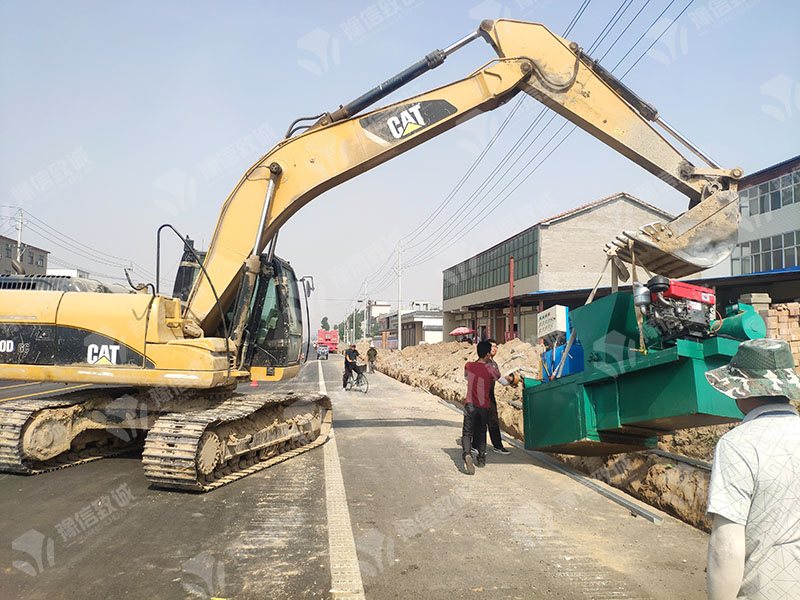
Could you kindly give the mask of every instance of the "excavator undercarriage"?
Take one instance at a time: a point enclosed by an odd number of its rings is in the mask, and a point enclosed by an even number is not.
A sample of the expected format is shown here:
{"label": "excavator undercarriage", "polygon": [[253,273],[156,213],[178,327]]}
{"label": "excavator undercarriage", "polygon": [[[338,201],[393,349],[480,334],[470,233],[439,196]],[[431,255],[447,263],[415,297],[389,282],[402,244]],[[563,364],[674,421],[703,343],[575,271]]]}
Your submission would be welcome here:
{"label": "excavator undercarriage", "polygon": [[148,390],[100,388],[65,393],[42,399],[17,400],[0,404],[0,470],[19,474],[39,474],[125,453],[142,451],[145,476],[158,487],[200,491],[209,491],[316,447],[326,440],[331,424],[331,401],[322,394],[209,392],[197,391],[171,395],[158,388]]}

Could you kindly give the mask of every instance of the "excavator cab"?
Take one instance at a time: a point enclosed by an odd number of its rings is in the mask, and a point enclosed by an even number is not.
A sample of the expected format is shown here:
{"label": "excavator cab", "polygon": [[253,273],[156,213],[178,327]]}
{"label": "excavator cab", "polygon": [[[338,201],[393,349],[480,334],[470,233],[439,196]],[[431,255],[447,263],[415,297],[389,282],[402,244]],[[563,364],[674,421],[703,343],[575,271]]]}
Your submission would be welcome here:
{"label": "excavator cab", "polygon": [[[303,330],[302,293],[311,294],[305,285],[301,285],[291,265],[286,261],[276,256],[271,257],[261,253],[259,270],[252,293],[248,302],[249,289],[240,286],[237,300],[226,314],[226,327],[220,324],[215,335],[221,337],[230,334],[244,307],[248,307],[245,327],[236,363],[239,369],[250,371],[252,379],[265,380],[277,380],[292,377],[299,368],[302,351]],[[185,303],[196,278],[203,276],[200,266],[188,252],[182,259],[177,273],[173,295]],[[195,253],[202,261],[206,253]]]}
{"label": "excavator cab", "polygon": [[302,349],[303,327],[301,291],[306,288],[300,287],[294,271],[289,263],[277,257],[273,257],[271,261],[267,255],[261,255],[261,268],[252,298],[243,340],[240,364],[251,371],[253,378],[275,379],[278,373],[277,369],[299,367]]}

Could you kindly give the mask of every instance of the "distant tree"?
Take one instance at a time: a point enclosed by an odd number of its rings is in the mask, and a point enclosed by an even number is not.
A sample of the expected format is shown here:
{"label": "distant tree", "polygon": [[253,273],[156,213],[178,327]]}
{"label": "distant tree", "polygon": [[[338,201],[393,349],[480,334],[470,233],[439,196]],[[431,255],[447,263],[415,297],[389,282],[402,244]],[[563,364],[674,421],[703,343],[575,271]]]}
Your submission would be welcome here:
{"label": "distant tree", "polygon": [[321,328],[325,330],[330,330],[330,328],[329,321],[327,316],[326,316],[322,318],[321,324]]}

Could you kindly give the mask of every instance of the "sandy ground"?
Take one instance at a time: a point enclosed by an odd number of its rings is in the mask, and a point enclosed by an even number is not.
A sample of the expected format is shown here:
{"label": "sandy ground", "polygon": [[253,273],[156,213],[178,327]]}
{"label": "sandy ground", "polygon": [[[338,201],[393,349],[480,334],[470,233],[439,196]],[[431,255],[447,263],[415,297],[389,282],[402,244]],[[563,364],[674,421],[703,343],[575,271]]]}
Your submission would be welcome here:
{"label": "sandy ground", "polygon": [[[703,530],[710,531],[711,522],[705,514],[710,474],[708,470],[645,452],[598,457],[556,456],[572,467],[610,484]],[[380,350],[377,362],[378,369],[403,383],[422,388],[455,404],[463,403],[466,387],[463,377],[463,363],[476,358],[475,346],[466,343],[444,342],[405,348],[400,352]],[[660,440],[659,449],[708,462],[713,460],[714,447],[718,438],[736,425],[730,424],[679,431]],[[542,348],[516,340],[500,345],[496,359],[502,373],[519,368],[524,374],[538,375]],[[522,403],[522,389],[498,387],[496,392],[499,414],[503,429],[518,440],[523,441],[522,410],[509,402]],[[359,351],[366,352],[366,346]]]}

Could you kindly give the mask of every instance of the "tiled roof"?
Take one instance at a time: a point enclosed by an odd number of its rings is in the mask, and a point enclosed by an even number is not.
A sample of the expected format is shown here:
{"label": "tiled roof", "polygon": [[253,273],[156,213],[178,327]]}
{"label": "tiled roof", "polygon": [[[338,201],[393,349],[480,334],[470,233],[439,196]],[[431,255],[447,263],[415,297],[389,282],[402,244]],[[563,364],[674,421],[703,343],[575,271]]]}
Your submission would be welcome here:
{"label": "tiled roof", "polygon": [[627,199],[647,209],[660,214],[667,220],[672,220],[675,216],[667,212],[637,198],[626,192],[619,192],[572,209],[558,214],[547,219],[542,220],[483,250],[475,255],[443,270],[446,271],[473,258],[491,250],[516,237],[540,225],[549,225],[556,221],[573,216],[579,213],[619,199]]}
{"label": "tiled roof", "polygon": [[564,218],[569,217],[588,209],[593,208],[605,203],[622,198],[627,198],[641,205],[650,210],[657,212],[670,219],[675,217],[671,214],[625,192],[619,192],[558,214],[550,218],[539,221],[536,225],[548,225],[553,222]]}

